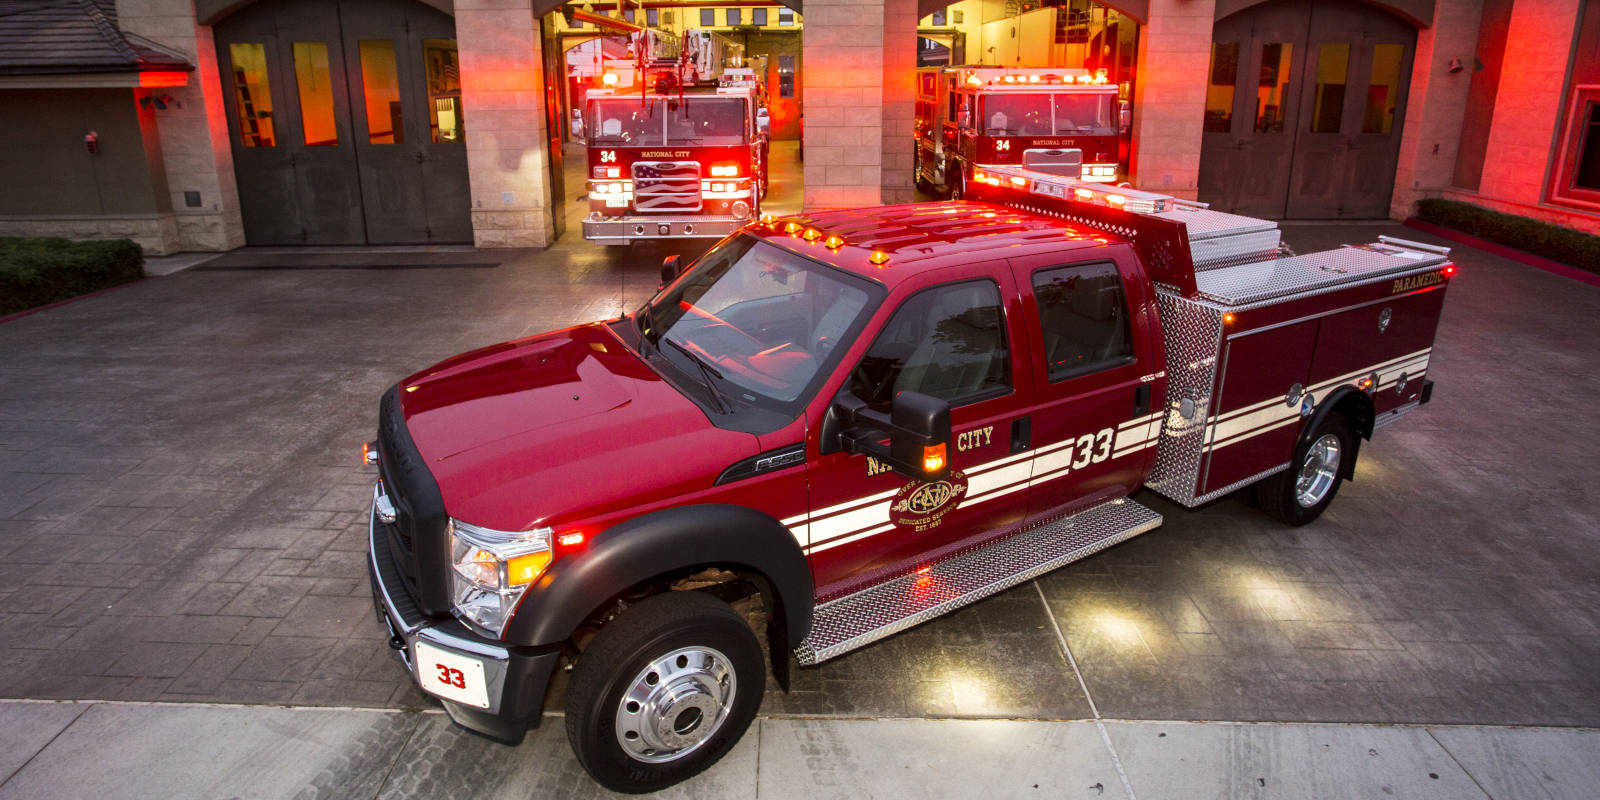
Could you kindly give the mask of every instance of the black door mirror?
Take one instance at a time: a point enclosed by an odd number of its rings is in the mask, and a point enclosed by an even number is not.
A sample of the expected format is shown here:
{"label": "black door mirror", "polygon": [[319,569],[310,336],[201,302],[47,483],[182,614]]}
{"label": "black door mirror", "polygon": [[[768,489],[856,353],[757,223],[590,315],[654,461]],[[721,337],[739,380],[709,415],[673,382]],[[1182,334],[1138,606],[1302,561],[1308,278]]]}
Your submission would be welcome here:
{"label": "black door mirror", "polygon": [[[914,480],[937,481],[946,479],[950,473],[950,445],[952,437],[949,406],[946,401],[921,393],[906,391],[895,395],[889,415],[874,411],[852,395],[844,394],[835,406],[835,412],[844,424],[838,435],[839,445],[848,452],[866,454],[890,466],[894,471]],[[890,440],[888,447],[880,442],[886,435]]]}
{"label": "black door mirror", "polygon": [[664,259],[661,269],[661,276],[662,286],[669,284],[679,275],[681,270],[679,255],[671,255]]}

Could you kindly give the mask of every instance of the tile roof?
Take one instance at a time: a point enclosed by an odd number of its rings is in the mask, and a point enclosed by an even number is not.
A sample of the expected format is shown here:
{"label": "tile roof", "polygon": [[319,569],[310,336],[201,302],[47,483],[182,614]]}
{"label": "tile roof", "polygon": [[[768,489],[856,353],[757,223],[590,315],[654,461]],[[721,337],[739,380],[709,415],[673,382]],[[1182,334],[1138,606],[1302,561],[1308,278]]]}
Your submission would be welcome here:
{"label": "tile roof", "polygon": [[139,36],[121,31],[115,21],[114,3],[103,0],[0,0],[0,75],[32,75],[76,73],[135,72],[159,70],[190,70],[194,67],[182,54]]}

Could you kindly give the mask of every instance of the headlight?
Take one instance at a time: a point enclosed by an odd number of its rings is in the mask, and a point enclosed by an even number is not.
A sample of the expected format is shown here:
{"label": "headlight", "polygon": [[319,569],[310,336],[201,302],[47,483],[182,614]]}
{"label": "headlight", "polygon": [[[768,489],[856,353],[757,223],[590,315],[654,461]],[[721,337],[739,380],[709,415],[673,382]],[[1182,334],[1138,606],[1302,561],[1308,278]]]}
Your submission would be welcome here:
{"label": "headlight", "polygon": [[525,590],[542,574],[551,561],[550,527],[523,532],[503,532],[478,527],[452,519],[449,523],[452,564],[452,594],[454,614],[465,621],[501,636]]}

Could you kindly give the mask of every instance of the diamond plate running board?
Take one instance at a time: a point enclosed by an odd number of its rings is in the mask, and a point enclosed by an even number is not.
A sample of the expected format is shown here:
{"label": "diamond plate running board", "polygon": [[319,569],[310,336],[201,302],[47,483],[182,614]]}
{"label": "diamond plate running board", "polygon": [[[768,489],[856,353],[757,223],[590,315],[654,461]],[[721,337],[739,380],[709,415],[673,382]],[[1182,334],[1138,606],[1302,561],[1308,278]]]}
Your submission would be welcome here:
{"label": "diamond plate running board", "polygon": [[1129,499],[1117,499],[1043,526],[973,549],[934,565],[927,572],[900,576],[816,607],[811,633],[795,651],[799,663],[807,666],[821,663],[989,596],[1158,527],[1163,521],[1159,514]]}

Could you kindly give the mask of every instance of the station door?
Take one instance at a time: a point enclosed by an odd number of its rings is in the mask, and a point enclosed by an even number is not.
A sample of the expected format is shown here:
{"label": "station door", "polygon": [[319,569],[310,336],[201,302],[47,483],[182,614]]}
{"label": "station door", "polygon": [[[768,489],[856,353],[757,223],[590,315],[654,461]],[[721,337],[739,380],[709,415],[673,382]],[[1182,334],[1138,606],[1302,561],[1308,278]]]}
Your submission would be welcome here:
{"label": "station door", "polygon": [[1275,0],[1235,13],[1215,23],[1210,66],[1198,188],[1199,199],[1219,209],[1265,218],[1387,218],[1397,163],[1416,36],[1416,28],[1383,10],[1354,0]]}
{"label": "station door", "polygon": [[254,245],[393,244],[471,241],[470,202],[454,22],[448,15],[411,0],[269,0],[247,6],[213,27],[247,243]]}

